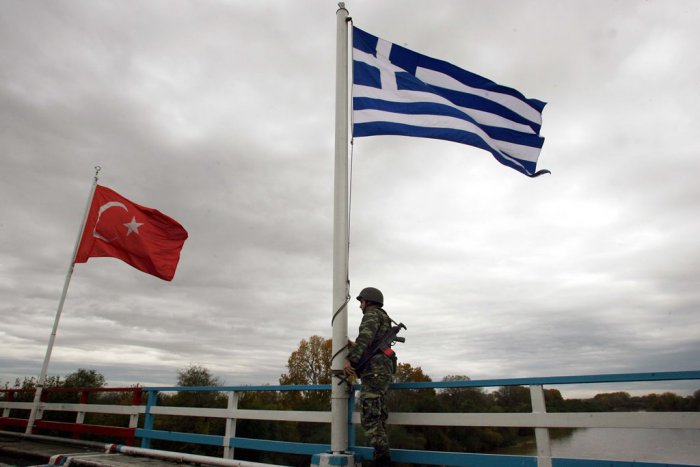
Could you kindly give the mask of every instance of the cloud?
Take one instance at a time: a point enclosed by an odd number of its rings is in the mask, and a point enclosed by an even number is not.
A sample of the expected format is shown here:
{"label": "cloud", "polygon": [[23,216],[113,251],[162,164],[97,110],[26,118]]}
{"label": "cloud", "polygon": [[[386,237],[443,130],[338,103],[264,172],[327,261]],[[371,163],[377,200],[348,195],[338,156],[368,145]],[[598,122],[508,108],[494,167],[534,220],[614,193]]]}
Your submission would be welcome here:
{"label": "cloud", "polygon": [[[331,336],[335,61],[335,6],[310,0],[289,11],[272,2],[138,3],[53,2],[48,5],[9,1],[0,20],[0,214],[0,311],[6,323],[0,330],[0,382],[38,374],[94,172],[101,165],[100,182],[138,203],[161,210],[181,222],[189,233],[174,282],[168,284],[112,259],[94,258],[75,267],[48,373],[63,376],[85,365],[104,374],[111,385],[175,384],[178,370],[192,363],[204,365],[229,384],[276,383],[291,352],[309,335]],[[532,180],[497,164],[488,153],[451,143],[400,137],[357,138],[353,144],[350,266],[351,296],[369,284],[383,289],[390,315],[409,326],[398,356],[438,380],[449,373],[489,378],[692,369],[700,353],[695,311],[700,303],[696,278],[700,270],[698,160],[696,130],[700,115],[697,4],[631,1],[608,5],[604,15],[576,2],[444,4],[428,12],[422,2],[404,2],[405,14],[397,16],[394,4],[348,3],[356,25],[388,40],[449,61],[548,102],[542,127],[546,140],[539,164],[553,175]],[[361,316],[354,299],[349,304],[349,336],[354,337]]]}

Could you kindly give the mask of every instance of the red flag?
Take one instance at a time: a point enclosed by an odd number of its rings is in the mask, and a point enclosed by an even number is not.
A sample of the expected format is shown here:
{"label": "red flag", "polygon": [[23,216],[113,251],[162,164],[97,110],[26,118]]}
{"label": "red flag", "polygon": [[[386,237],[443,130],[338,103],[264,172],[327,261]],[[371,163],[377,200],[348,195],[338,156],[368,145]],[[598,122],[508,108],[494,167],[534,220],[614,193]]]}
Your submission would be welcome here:
{"label": "red flag", "polygon": [[114,257],[120,259],[138,269],[170,282],[174,276],[184,242],[188,237],[188,233],[178,222],[156,210],[133,203],[109,188],[97,185],[87,218],[81,241],[76,256],[75,263],[84,263],[91,257]]}

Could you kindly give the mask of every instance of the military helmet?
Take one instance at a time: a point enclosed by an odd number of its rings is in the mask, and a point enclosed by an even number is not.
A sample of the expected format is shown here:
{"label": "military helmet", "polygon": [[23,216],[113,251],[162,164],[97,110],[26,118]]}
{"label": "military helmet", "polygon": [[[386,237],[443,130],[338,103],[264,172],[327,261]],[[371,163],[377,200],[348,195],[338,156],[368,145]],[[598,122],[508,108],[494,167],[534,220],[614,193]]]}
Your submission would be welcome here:
{"label": "military helmet", "polygon": [[373,287],[365,287],[356,298],[360,301],[363,300],[373,302],[378,304],[382,307],[384,301],[382,292],[378,289]]}

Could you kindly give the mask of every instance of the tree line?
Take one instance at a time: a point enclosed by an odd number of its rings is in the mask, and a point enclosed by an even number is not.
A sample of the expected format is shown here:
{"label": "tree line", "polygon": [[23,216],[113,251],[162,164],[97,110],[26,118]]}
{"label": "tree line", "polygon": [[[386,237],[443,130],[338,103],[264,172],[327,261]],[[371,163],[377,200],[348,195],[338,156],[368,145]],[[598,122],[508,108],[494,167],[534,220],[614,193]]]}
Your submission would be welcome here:
{"label": "tree line", "polygon": [[[490,392],[480,388],[418,389],[389,391],[388,406],[392,412],[494,413],[531,412],[530,390],[523,386],[505,386]],[[511,427],[439,427],[389,426],[391,448],[442,451],[488,453],[531,439],[534,435],[534,429]],[[565,399],[557,389],[544,389],[547,412],[667,411],[700,411],[700,390],[686,397],[669,392],[634,397],[626,392],[601,393],[586,399]],[[331,384],[331,340],[317,336],[302,340],[287,362],[287,372],[279,376],[279,385]],[[324,444],[330,443],[330,426],[326,424],[253,420],[238,420],[236,427],[236,437]],[[330,406],[330,391],[261,391],[240,393],[238,407],[242,409],[276,410],[327,411]],[[225,430],[225,420],[202,417],[157,416],[154,429],[168,431],[217,435],[222,436]],[[224,392],[182,392],[158,394],[158,405],[169,406],[226,408],[228,401]],[[49,377],[45,387],[77,388],[82,387],[101,388],[106,386],[105,378],[94,370],[80,369],[64,378]],[[177,386],[223,386],[222,381],[203,366],[191,365],[177,372]],[[286,465],[308,465],[308,457],[236,449],[236,459]],[[222,448],[153,440],[152,448],[216,456],[222,456]],[[399,363],[394,382],[432,382],[431,378],[420,368],[407,363]],[[125,426],[127,417],[118,415],[88,414],[85,423]],[[131,393],[99,393],[91,403],[131,404]],[[47,412],[44,418],[56,421],[74,421],[74,413]],[[77,402],[77,394],[56,392],[48,402]],[[15,381],[14,388],[29,389],[37,385],[34,377]],[[470,380],[466,375],[448,375],[442,381]],[[362,431],[358,426],[356,430],[357,445],[366,445]],[[30,399],[31,393],[17,395],[16,400]]]}

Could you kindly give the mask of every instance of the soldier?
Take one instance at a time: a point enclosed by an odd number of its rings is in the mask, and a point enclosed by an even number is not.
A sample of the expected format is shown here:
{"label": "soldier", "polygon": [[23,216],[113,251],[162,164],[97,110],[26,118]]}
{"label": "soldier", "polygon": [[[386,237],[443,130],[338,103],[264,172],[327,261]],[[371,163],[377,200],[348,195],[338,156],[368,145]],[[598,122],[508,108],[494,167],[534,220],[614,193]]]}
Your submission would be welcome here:
{"label": "soldier", "polygon": [[351,346],[347,358],[344,363],[345,373],[349,376],[358,375],[362,383],[360,396],[361,408],[361,424],[370,443],[374,450],[374,466],[379,467],[389,466],[391,462],[385,423],[388,416],[388,410],[386,404],[386,396],[394,371],[394,364],[390,358],[380,351],[376,352],[362,368],[357,368],[358,362],[362,359],[363,353],[374,346],[391,328],[391,320],[387,314],[382,308],[384,302],[382,292],[372,287],[367,287],[357,296],[363,315],[356,341]]}

